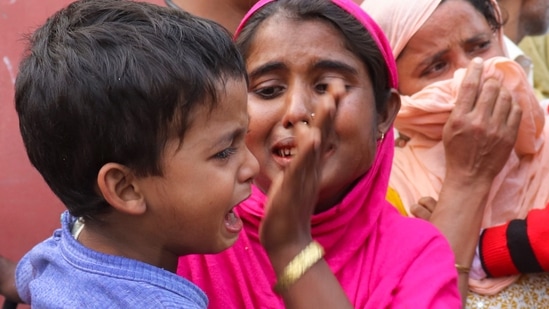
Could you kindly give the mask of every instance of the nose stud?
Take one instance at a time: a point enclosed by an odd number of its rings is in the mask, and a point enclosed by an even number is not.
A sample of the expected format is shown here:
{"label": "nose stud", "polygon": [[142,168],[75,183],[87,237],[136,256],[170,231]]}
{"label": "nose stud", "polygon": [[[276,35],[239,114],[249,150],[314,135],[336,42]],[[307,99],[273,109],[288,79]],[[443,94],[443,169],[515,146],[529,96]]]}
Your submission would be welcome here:
{"label": "nose stud", "polygon": [[[301,122],[307,125],[309,125],[310,121],[308,120],[302,120]],[[313,120],[315,116],[315,113],[311,113],[310,115],[310,119]]]}

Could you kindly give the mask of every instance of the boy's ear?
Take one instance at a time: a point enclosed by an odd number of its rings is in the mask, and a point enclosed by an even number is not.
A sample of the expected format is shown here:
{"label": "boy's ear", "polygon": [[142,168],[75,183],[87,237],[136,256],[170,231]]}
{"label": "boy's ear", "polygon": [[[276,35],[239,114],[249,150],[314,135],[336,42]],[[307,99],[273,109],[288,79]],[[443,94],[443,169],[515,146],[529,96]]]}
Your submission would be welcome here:
{"label": "boy's ear", "polygon": [[386,133],[389,129],[393,123],[397,115],[401,105],[401,101],[399,93],[395,89],[391,89],[391,91],[387,100],[387,106],[386,110],[378,115],[378,119],[377,126],[378,132]]}
{"label": "boy's ear", "polygon": [[131,169],[123,165],[116,163],[108,163],[103,165],[98,174],[97,181],[98,187],[100,192],[106,201],[114,208],[121,212],[136,215],[144,213],[146,209],[146,204],[145,199],[138,187],[138,183]]}

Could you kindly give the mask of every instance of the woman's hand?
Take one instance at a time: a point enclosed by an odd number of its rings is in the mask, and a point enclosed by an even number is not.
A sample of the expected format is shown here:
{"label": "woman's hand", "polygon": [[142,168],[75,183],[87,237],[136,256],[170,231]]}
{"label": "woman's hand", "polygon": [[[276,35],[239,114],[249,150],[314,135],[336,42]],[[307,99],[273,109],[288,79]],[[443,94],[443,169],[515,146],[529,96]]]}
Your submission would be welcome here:
{"label": "woman's hand", "polygon": [[[446,175],[436,205],[423,201],[423,210],[431,209],[430,221],[442,232],[449,242],[454,252],[457,265],[470,268],[478,241],[484,211],[493,180],[507,162],[516,140],[522,112],[518,104],[512,100],[512,96],[497,79],[491,78],[482,81],[483,64],[481,58],[475,58],[469,65],[459,91],[456,104],[443,130],[443,139],[446,161]],[[460,271],[459,286],[463,301],[465,301],[468,289],[468,274]]]}
{"label": "woman's hand", "polygon": [[336,108],[336,103],[345,91],[344,85],[338,79],[333,79],[325,95],[320,96],[314,105],[315,109],[309,120],[294,124],[294,131],[296,142],[296,154],[289,165],[274,179],[268,194],[268,199],[265,216],[260,227],[260,236],[261,242],[269,254],[274,254],[283,252],[287,249],[298,252],[304,247],[311,242],[310,221],[318,199],[319,185],[323,165],[322,155],[326,150],[325,140],[332,131]]}
{"label": "woman's hand", "polygon": [[513,101],[512,96],[501,84],[498,80],[491,78],[481,81],[483,67],[481,58],[475,58],[468,67],[465,77],[460,87],[455,107],[452,112],[443,130],[443,141],[445,150],[447,171],[446,180],[483,181],[491,183],[493,179],[501,170],[507,161],[515,143],[522,113],[521,109],[517,102]]}
{"label": "woman's hand", "polygon": [[[340,80],[334,79],[329,83],[326,95],[320,96],[310,120],[295,125],[295,133],[297,153],[287,168],[283,170],[273,182],[269,191],[265,216],[260,227],[260,240],[266,251],[276,274],[279,279],[286,273],[286,268],[291,261],[295,261],[300,265],[296,268],[304,267],[301,260],[293,260],[312,240],[310,223],[318,199],[319,187],[323,165],[322,157],[326,150],[326,140],[333,130],[333,123],[335,116],[337,102],[345,95],[345,87]],[[286,308],[353,308],[346,295],[325,260],[321,259],[313,262],[311,267],[299,273],[295,281],[287,282],[284,289],[278,291],[282,297]]]}
{"label": "woman's hand", "polygon": [[411,205],[410,210],[411,214],[415,217],[423,219],[427,221],[430,221],[431,216],[434,211],[436,207],[437,202],[434,198],[430,197],[421,197],[416,204]]}

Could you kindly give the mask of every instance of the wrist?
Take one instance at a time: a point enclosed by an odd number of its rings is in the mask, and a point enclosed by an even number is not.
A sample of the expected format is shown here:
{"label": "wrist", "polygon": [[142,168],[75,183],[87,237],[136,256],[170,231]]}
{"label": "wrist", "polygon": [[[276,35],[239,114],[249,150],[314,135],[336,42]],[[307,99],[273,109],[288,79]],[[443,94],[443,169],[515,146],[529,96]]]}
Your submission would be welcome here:
{"label": "wrist", "polygon": [[453,171],[447,170],[444,180],[445,183],[449,183],[458,188],[470,188],[480,190],[485,190],[490,188],[492,184],[494,177],[489,177],[485,175],[477,175],[465,173],[462,171]]}
{"label": "wrist", "polygon": [[317,241],[311,241],[310,243],[291,259],[289,263],[285,266],[280,274],[277,274],[277,282],[274,287],[275,292],[280,293],[284,292],[289,288],[297,281],[308,271],[324,257],[324,249]]}
{"label": "wrist", "polygon": [[276,275],[279,276],[283,272],[285,267],[304,249],[314,240],[309,239],[277,247],[277,249],[266,250],[268,256]]}

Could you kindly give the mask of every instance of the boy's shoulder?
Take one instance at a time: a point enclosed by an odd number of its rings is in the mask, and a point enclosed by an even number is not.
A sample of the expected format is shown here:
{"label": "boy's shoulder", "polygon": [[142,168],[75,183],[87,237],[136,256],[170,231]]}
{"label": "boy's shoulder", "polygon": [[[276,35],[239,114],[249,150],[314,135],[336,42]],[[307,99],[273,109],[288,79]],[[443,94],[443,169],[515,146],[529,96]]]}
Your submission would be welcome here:
{"label": "boy's shoulder", "polygon": [[[116,308],[207,308],[207,299],[204,293],[193,283],[173,273],[145,263],[127,258],[99,253],[83,246],[71,236],[71,225],[63,224],[62,228],[55,231],[53,236],[36,246],[24,256],[17,266],[16,273],[16,281],[18,292],[25,302],[30,302],[33,307],[47,308],[54,307],[73,308],[90,306],[90,304],[110,304],[105,307]],[[73,221],[64,217],[64,223]]]}

